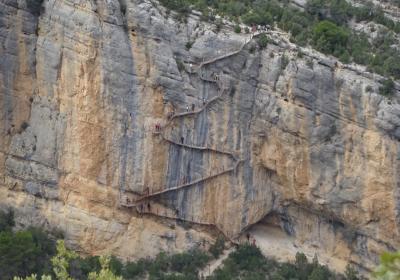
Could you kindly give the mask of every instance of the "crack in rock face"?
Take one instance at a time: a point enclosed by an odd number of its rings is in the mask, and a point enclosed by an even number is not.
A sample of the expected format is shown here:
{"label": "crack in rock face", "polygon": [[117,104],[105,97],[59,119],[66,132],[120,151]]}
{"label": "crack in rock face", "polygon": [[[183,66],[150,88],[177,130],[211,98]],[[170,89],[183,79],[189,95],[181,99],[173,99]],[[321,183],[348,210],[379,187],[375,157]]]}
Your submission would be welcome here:
{"label": "crack in rock face", "polygon": [[[350,262],[366,272],[374,267],[381,252],[399,248],[400,202],[400,122],[399,85],[391,100],[379,95],[379,77],[340,63],[314,51],[302,48],[302,53],[279,32],[266,30],[272,42],[261,50],[250,34],[236,34],[226,25],[218,34],[213,26],[200,20],[199,15],[191,14],[185,23],[177,22],[173,16],[166,16],[165,9],[148,1],[124,1],[44,0],[41,6],[32,6],[29,0],[0,2],[0,208],[14,207],[18,227],[33,225],[64,231],[68,245],[87,254],[111,253],[124,259],[134,259],[155,255],[161,251],[175,252],[210,243],[220,232],[235,243],[247,229],[263,242],[288,240],[288,255],[294,248],[335,260],[328,264],[340,272]],[[276,251],[266,248],[263,253],[274,255]]]}

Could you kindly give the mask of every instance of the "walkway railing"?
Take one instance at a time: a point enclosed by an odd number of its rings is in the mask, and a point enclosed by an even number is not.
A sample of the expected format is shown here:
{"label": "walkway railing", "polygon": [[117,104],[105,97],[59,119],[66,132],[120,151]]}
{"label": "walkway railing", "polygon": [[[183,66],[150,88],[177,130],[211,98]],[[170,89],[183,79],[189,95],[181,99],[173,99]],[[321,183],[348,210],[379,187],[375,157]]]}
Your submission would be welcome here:
{"label": "walkway railing", "polygon": [[[161,135],[163,140],[172,144],[180,146],[185,148],[203,151],[209,151],[224,154],[230,156],[233,160],[235,162],[233,166],[216,173],[196,179],[192,181],[169,188],[164,188],[161,190],[139,196],[139,198],[130,200],[126,195],[124,198],[120,192],[120,205],[126,207],[135,207],[138,212],[142,214],[147,214],[156,215],[150,210],[146,213],[143,204],[145,201],[157,196],[167,193],[180,190],[206,181],[231,172],[236,172],[239,165],[243,160],[238,158],[234,153],[205,146],[198,146],[184,143],[168,138],[165,134],[166,128],[172,124],[175,119],[187,116],[196,115],[201,113],[212,103],[222,97],[223,93],[229,89],[224,80],[220,75],[215,75],[211,77],[204,76],[204,73],[200,73],[200,79],[209,82],[215,82],[218,86],[218,94],[214,97],[204,103],[203,106],[195,110],[177,113],[174,113],[163,126],[158,129],[155,133]],[[242,51],[246,44],[250,42],[253,37],[259,34],[250,35],[249,41],[245,40],[237,50],[225,54],[202,62],[195,71],[196,72],[206,65],[234,55]],[[192,222],[198,224],[212,226],[216,227],[227,239],[234,243],[236,243],[215,224],[191,221]],[[167,218],[180,219],[179,217],[175,217],[177,215],[171,215],[174,217],[165,216]],[[158,214],[156,216],[164,217],[164,215],[156,213]]]}
{"label": "walkway railing", "polygon": [[235,50],[207,60],[203,61],[197,66],[192,66],[189,70],[188,72],[192,73],[196,73],[204,66],[229,57],[237,54],[241,52],[248,43],[255,37],[260,35],[261,34],[265,33],[267,32],[258,31],[254,33],[249,35],[249,39],[245,39],[243,43],[241,44],[239,48]]}
{"label": "walkway railing", "polygon": [[136,206],[137,203],[156,196],[170,192],[175,191],[192,186],[196,184],[201,183],[219,176],[228,173],[236,171],[239,165],[242,161],[243,160],[238,160],[235,164],[235,165],[230,168],[228,168],[217,173],[202,177],[193,181],[186,183],[170,188],[165,189],[144,195],[139,198],[135,200],[133,205]]}

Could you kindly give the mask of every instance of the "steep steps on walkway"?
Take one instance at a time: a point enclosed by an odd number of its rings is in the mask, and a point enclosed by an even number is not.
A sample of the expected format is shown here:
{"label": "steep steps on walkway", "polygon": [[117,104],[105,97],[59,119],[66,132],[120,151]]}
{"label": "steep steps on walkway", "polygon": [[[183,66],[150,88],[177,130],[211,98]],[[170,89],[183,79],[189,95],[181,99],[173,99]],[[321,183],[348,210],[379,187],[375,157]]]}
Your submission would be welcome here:
{"label": "steep steps on walkway", "polygon": [[208,151],[216,153],[218,153],[230,156],[231,157],[235,160],[237,160],[235,154],[229,151],[222,150],[209,147],[205,146],[199,146],[182,143],[166,137],[164,134],[161,134],[163,139],[164,140],[174,145],[175,145],[190,149],[202,151]]}
{"label": "steep steps on walkway", "polygon": [[171,188],[167,188],[156,192],[150,193],[141,197],[134,201],[137,203],[159,195],[189,187],[196,184],[212,179],[221,175],[235,171],[238,167],[242,160],[238,160],[235,164],[235,165],[231,167],[211,175],[207,176],[205,176],[196,180],[176,186]]}
{"label": "steep steps on walkway", "polygon": [[[243,160],[238,158],[234,153],[205,146],[198,146],[179,142],[169,138],[165,134],[166,128],[170,126],[175,119],[187,116],[193,116],[201,113],[213,102],[222,97],[223,93],[228,90],[224,79],[217,75],[210,77],[205,76],[203,73],[200,73],[200,79],[207,82],[212,82],[218,84],[218,94],[209,100],[201,107],[195,110],[177,113],[172,115],[160,130],[153,133],[160,134],[164,140],[172,144],[191,149],[202,151],[208,151],[228,155],[235,161],[235,164],[231,167],[216,173],[170,188],[163,188],[162,190],[140,196],[138,199],[132,200],[125,196],[123,199],[121,191],[120,189],[120,205],[128,208],[135,207],[139,214],[144,214],[155,215],[159,217],[174,219],[180,219],[173,213],[172,215],[168,215],[160,213],[155,214],[151,211],[145,212],[143,207],[143,203],[154,197],[167,193],[180,190],[206,181],[231,172],[236,172],[239,165]],[[245,39],[245,40],[238,49],[208,60],[201,62],[197,68],[193,73],[195,73],[202,69],[204,66],[240,53],[246,45],[250,42],[253,37],[260,34],[252,34],[249,40]],[[193,223],[215,227],[229,240],[234,244],[237,244],[233,239],[225,234],[216,224],[197,222],[192,221]]]}

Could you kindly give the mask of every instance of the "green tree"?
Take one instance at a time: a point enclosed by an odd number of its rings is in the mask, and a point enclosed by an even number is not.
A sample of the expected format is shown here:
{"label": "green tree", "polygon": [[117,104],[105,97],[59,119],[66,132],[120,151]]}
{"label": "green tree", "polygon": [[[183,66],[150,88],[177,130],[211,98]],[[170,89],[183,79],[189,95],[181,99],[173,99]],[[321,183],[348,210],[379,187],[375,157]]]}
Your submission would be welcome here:
{"label": "green tree", "polygon": [[51,262],[53,266],[53,270],[58,280],[73,280],[69,275],[68,270],[71,260],[77,258],[77,254],[67,249],[66,248],[63,240],[59,240],[58,239],[56,249],[57,247],[57,255],[52,258]]}
{"label": "green tree", "polygon": [[360,280],[360,277],[359,277],[357,272],[356,271],[352,266],[348,265],[346,266],[345,275],[345,279],[348,280]]}
{"label": "green tree", "polygon": [[214,258],[218,258],[221,255],[225,248],[225,242],[223,237],[222,236],[218,236],[214,244],[210,246],[209,251],[214,257]]}
{"label": "green tree", "polygon": [[40,271],[41,250],[40,249],[33,239],[32,233],[28,231],[21,231],[16,233],[8,232],[0,232],[0,271],[2,272],[0,279],[9,279],[16,275],[23,276],[31,275],[31,273]]}
{"label": "green tree", "polygon": [[51,272],[50,256],[55,254],[55,243],[41,230],[35,228],[31,228],[27,230],[14,233],[10,232],[0,232],[0,270],[1,272],[0,279],[11,279],[12,276],[27,277],[30,279],[36,275],[41,275]]}
{"label": "green tree", "polygon": [[[36,274],[32,274],[31,276],[27,276],[26,278],[16,277],[13,278],[13,280],[37,280],[39,279]],[[40,280],[52,280],[51,276],[48,276],[45,275],[41,276]]]}
{"label": "green tree", "polygon": [[235,25],[234,30],[235,33],[241,33],[241,27],[239,25]]}
{"label": "green tree", "polygon": [[0,232],[5,231],[10,231],[15,224],[14,221],[14,213],[11,209],[6,212],[0,211]]}
{"label": "green tree", "polygon": [[373,275],[375,279],[380,280],[396,280],[400,279],[400,251],[396,253],[383,253],[380,259],[380,264]]}
{"label": "green tree", "polygon": [[382,85],[379,89],[379,93],[382,95],[389,97],[393,95],[395,90],[395,85],[393,80],[391,79],[387,79],[383,81]]}
{"label": "green tree", "polygon": [[99,258],[98,256],[89,256],[84,258],[80,257],[79,257],[75,259],[70,262],[69,270],[69,274],[70,274],[72,278],[77,279],[83,280],[84,279],[86,280],[89,273],[92,272],[96,272],[100,271],[101,267],[100,263]]}
{"label": "green tree", "polygon": [[266,48],[269,42],[269,37],[268,39],[267,35],[263,34],[261,34],[258,39],[258,44],[261,49],[262,49]]}
{"label": "green tree", "polygon": [[146,269],[149,265],[147,260],[141,259],[139,261],[135,262],[129,262],[125,265],[123,273],[123,276],[128,279],[133,279],[136,277],[142,276],[146,271]]}
{"label": "green tree", "polygon": [[110,268],[110,264],[111,258],[108,256],[101,256],[100,259],[101,268],[100,272],[93,272],[89,273],[88,278],[88,280],[122,280],[124,279],[120,276],[117,276],[112,272]]}
{"label": "green tree", "polygon": [[313,269],[311,273],[307,279],[308,280],[325,280],[330,279],[331,274],[328,269],[324,266],[319,265]]}
{"label": "green tree", "polygon": [[345,50],[346,46],[349,36],[349,32],[345,29],[336,25],[329,21],[321,21],[314,27],[313,32],[313,43],[316,48],[321,51],[325,53],[331,54],[336,53],[341,53]]}

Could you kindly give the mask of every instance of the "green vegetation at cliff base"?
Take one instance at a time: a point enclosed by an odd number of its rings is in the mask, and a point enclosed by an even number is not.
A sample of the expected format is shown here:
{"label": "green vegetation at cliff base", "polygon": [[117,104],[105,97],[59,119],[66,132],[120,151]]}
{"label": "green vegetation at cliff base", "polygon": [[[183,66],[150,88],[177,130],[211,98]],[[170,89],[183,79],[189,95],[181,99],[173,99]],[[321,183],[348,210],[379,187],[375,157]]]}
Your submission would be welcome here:
{"label": "green vegetation at cliff base", "polygon": [[[288,279],[299,280],[352,280],[363,279],[349,266],[344,275],[336,274],[320,263],[316,257],[310,262],[303,253],[297,253],[294,263],[281,263],[263,256],[259,248],[248,243],[240,245],[223,261],[222,265],[209,276],[205,277],[202,271],[206,271],[210,261],[218,259],[225,250],[224,238],[218,238],[214,244],[206,251],[195,248],[186,252],[174,254],[159,253],[155,259],[141,259],[135,262],[122,263],[118,258],[111,256],[98,256],[80,257],[74,252],[67,249],[62,240],[55,241],[56,238],[61,238],[59,234],[48,235],[39,229],[30,228],[22,231],[13,231],[14,223],[13,212],[0,212],[0,280],[49,280],[53,279],[62,280],[112,280],[135,279],[164,280],[195,280],[199,279],[218,280],[284,280]],[[386,279],[393,280],[400,275],[400,268],[396,265],[400,259],[400,254],[391,254],[387,253],[382,256],[382,262],[374,275],[375,279],[381,280]]]}

